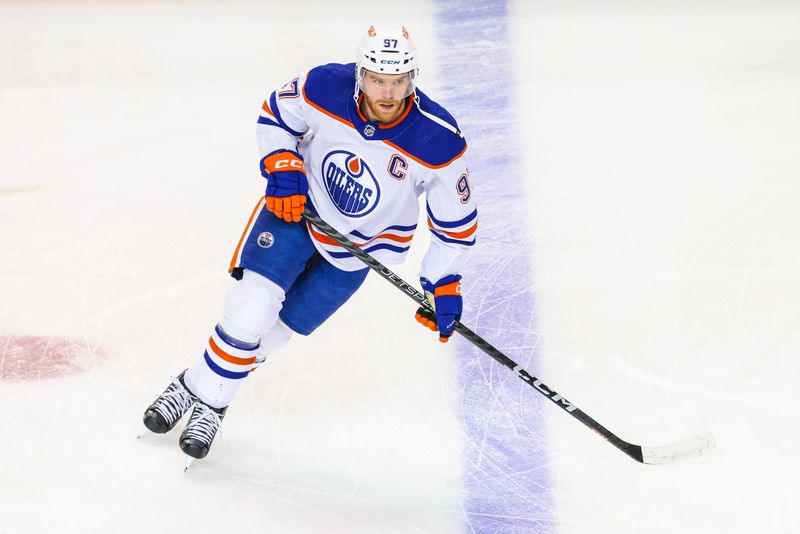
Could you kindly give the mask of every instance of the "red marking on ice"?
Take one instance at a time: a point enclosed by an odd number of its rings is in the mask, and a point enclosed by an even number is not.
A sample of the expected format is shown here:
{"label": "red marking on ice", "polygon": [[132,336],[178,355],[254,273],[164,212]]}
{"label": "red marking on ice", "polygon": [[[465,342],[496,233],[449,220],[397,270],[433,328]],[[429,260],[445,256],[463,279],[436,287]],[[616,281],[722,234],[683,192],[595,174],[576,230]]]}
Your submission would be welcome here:
{"label": "red marking on ice", "polygon": [[21,336],[0,336],[0,380],[9,381],[28,381],[68,376],[84,372],[97,365],[105,358],[100,347],[83,340],[59,337]]}

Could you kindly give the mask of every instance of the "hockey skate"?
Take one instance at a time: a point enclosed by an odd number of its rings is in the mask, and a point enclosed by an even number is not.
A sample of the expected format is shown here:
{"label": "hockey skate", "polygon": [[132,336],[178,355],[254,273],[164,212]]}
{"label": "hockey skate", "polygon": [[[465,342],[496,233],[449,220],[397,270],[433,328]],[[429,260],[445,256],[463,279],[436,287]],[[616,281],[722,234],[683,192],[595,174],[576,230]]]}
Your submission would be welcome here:
{"label": "hockey skate", "polygon": [[221,422],[225,415],[227,408],[214,408],[199,400],[197,400],[188,422],[180,436],[179,444],[184,453],[195,459],[202,459],[208,454],[211,444],[215,437]]}
{"label": "hockey skate", "polygon": [[194,403],[198,401],[197,397],[189,391],[184,382],[185,370],[176,378],[172,382],[158,398],[148,407],[143,416],[144,425],[152,432],[162,434],[169,432]]}

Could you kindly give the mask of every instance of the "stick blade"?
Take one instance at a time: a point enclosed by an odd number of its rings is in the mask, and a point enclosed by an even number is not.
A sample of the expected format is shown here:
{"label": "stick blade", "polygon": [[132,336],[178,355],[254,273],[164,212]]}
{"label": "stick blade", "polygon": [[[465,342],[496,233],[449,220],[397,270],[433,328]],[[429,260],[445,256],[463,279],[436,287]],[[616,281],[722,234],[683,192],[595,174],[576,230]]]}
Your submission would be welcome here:
{"label": "stick blade", "polygon": [[700,433],[681,441],[661,446],[642,446],[643,463],[648,464],[664,464],[687,460],[701,456],[714,449],[716,442],[714,436],[710,433]]}

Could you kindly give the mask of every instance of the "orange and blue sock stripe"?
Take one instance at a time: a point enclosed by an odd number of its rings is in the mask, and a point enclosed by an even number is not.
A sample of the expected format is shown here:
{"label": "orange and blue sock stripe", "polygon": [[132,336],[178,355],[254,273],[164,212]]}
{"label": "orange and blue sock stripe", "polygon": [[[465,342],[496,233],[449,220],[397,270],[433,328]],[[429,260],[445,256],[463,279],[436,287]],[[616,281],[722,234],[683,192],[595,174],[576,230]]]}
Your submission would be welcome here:
{"label": "orange and blue sock stripe", "polygon": [[260,346],[258,342],[252,343],[241,341],[234,338],[217,325],[209,340],[204,356],[205,362],[212,371],[222,377],[235,380],[247,377],[250,372],[255,369],[257,353]]}

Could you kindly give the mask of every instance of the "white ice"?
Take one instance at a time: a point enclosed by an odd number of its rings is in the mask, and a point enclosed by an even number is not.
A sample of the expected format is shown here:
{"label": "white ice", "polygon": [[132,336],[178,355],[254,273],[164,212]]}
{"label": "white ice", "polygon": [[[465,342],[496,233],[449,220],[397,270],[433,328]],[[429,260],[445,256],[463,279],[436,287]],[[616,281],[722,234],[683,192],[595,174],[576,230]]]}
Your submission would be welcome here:
{"label": "white ice", "polygon": [[[370,3],[317,1],[295,6],[279,2],[1,3],[0,19],[0,337],[34,335],[82,339],[102,349],[103,358],[87,372],[59,379],[0,382],[0,532],[16,533],[75,532],[434,532],[467,532],[460,456],[462,451],[456,358],[413,322],[411,302],[377,277],[312,337],[296,339],[249,378],[230,411],[210,456],[185,472],[175,435],[136,437],[142,410],[203,348],[230,281],[225,273],[230,255],[263,185],[255,167],[254,122],[261,100],[276,86],[314,64],[351,61],[356,36],[372,21],[404,21],[427,56],[421,83],[437,98],[436,27],[429,2],[403,2],[394,7]],[[533,240],[538,352],[545,381],[622,437],[646,445],[666,444],[703,430],[715,433],[718,449],[703,458],[666,466],[637,465],[555,407],[544,430],[552,448],[549,516],[563,533],[800,533],[799,404],[794,393],[800,348],[799,216],[800,6],[791,2],[524,2],[510,3],[515,80],[474,80],[478,83],[514,83],[521,127],[508,135],[523,151],[529,220]],[[412,281],[427,238],[422,231],[399,274]]]}

